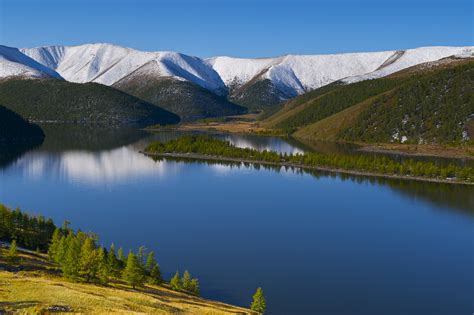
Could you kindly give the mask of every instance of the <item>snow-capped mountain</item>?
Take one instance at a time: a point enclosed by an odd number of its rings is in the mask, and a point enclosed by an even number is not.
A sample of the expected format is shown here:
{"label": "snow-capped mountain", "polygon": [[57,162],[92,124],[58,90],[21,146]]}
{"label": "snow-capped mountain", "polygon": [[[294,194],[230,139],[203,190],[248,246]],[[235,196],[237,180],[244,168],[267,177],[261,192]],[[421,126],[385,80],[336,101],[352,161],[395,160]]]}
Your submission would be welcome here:
{"label": "snow-capped mountain", "polygon": [[[272,58],[251,59],[247,58],[217,57],[203,59],[174,52],[145,52],[109,44],[89,44],[77,46],[54,46],[20,49],[23,53],[44,66],[41,72],[37,66],[32,68],[31,63],[20,63],[41,73],[47,73],[53,76],[57,72],[66,80],[79,83],[94,82],[111,85],[132,74],[146,73],[146,77],[167,78],[191,82],[220,95],[227,95],[236,102],[250,97],[254,98],[260,95],[272,95],[272,102],[281,101],[339,80],[347,83],[382,77],[403,69],[425,62],[435,61],[450,56],[474,56],[474,47],[426,47],[397,51],[392,51],[319,55],[290,55]],[[23,68],[15,69],[2,60],[2,77],[9,73],[22,73]],[[5,60],[4,53],[0,52]]]}
{"label": "snow-capped mountain", "polygon": [[138,69],[146,69],[148,75],[159,77],[171,77],[192,82],[212,91],[219,92],[225,91],[225,86],[218,74],[201,59],[174,52],[146,52],[108,44],[89,44],[78,46],[52,46],[22,49],[21,51],[45,66],[60,72],[66,80],[79,83],[94,82],[110,86]]}
{"label": "snow-capped mountain", "polygon": [[49,67],[43,65],[22,53],[16,48],[0,45],[0,78],[14,77],[31,78],[45,78],[50,77],[58,79],[62,79],[60,75]]}

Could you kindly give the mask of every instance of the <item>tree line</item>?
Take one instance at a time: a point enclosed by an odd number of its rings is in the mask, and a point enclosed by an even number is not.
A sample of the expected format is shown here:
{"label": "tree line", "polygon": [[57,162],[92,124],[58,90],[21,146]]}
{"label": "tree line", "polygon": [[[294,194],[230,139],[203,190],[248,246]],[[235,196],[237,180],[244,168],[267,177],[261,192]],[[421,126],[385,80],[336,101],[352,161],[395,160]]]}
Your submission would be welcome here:
{"label": "tree line", "polygon": [[[11,243],[7,258],[10,263],[15,264],[19,262],[17,255],[17,246],[43,253],[47,253],[49,260],[57,264],[63,276],[73,281],[104,284],[117,280],[123,280],[134,288],[143,286],[147,284],[159,285],[164,282],[160,268],[153,251],[147,252],[144,246],[139,247],[136,253],[130,250],[126,257],[121,246],[116,253],[114,243],[107,248],[98,244],[98,239],[97,235],[79,230],[75,231],[71,228],[69,222],[65,221],[62,227],[57,227],[51,219],[46,219],[42,216],[30,215],[18,209],[12,210],[5,206],[0,204],[0,240]],[[198,279],[192,277],[186,270],[181,278],[178,271],[169,283],[172,289],[178,291],[199,296],[200,292]]]}
{"label": "tree line", "polygon": [[411,159],[396,161],[385,156],[369,155],[351,155],[325,154],[313,152],[290,154],[266,150],[262,151],[249,148],[240,148],[233,145],[228,141],[216,139],[208,136],[198,135],[185,136],[166,142],[153,142],[144,150],[149,153],[189,153],[212,156],[219,156],[238,159],[276,163],[286,163],[300,166],[319,167],[323,167],[335,169],[354,170],[378,174],[413,176],[437,179],[446,179],[450,178],[454,180],[468,182],[474,182],[474,168],[465,166],[461,167],[453,164],[441,165],[426,161],[415,161]]}

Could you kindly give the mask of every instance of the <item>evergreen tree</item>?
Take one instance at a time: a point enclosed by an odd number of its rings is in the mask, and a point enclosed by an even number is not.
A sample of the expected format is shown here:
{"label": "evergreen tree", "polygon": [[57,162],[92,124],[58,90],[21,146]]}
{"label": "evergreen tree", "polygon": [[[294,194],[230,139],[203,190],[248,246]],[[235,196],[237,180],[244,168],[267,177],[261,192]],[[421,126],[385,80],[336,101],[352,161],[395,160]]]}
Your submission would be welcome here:
{"label": "evergreen tree", "polygon": [[112,243],[109,250],[107,254],[107,261],[109,268],[110,275],[117,278],[120,270],[120,262],[117,258],[115,254],[115,248],[113,243]]}
{"label": "evergreen tree", "polygon": [[197,296],[198,296],[200,295],[200,291],[199,282],[197,278],[195,278],[191,280],[191,288],[190,292]]}
{"label": "evergreen tree", "polygon": [[91,237],[87,237],[84,242],[81,248],[80,253],[79,273],[81,277],[85,279],[86,282],[89,282],[97,278],[97,276],[99,269],[99,260],[98,253],[96,249],[94,241]]}
{"label": "evergreen tree", "polygon": [[259,287],[260,288],[257,288],[256,292],[253,296],[253,300],[250,307],[251,309],[252,310],[262,314],[265,312],[266,308],[266,303],[265,298],[263,294],[263,290]]}
{"label": "evergreen tree", "polygon": [[170,281],[170,285],[173,290],[180,291],[182,288],[182,282],[179,274],[179,270],[178,272],[177,270],[175,274]]}
{"label": "evergreen tree", "polygon": [[151,271],[156,264],[157,264],[155,259],[154,257],[154,253],[152,250],[147,256],[146,264],[145,265],[145,270],[149,273],[151,273]]}
{"label": "evergreen tree", "polygon": [[97,261],[99,265],[98,266],[98,272],[97,274],[98,278],[102,284],[105,284],[109,282],[109,279],[112,274],[111,268],[109,262],[108,255],[107,255],[105,250],[103,247],[99,247],[99,249],[97,249]]}
{"label": "evergreen tree", "polygon": [[81,254],[81,245],[79,240],[71,230],[67,237],[63,241],[64,254],[59,262],[64,275],[65,276],[71,279],[76,280],[79,278],[79,274],[80,264],[79,262]]}
{"label": "evergreen tree", "polygon": [[145,267],[145,259],[146,255],[145,253],[146,249],[143,245],[139,247],[137,255],[137,258],[140,264],[144,267]]}
{"label": "evergreen tree", "polygon": [[192,290],[191,280],[191,276],[188,270],[187,270],[183,273],[182,282],[182,289],[186,291],[191,292]]}
{"label": "evergreen tree", "polygon": [[50,260],[54,260],[54,258],[58,250],[60,244],[61,234],[59,229],[57,227],[54,231],[48,250],[48,256]]}
{"label": "evergreen tree", "polygon": [[158,285],[162,283],[163,281],[161,274],[160,266],[157,264],[155,265],[154,265],[150,272],[150,283],[153,284]]}
{"label": "evergreen tree", "polygon": [[15,264],[19,261],[18,260],[17,243],[15,239],[11,242],[10,247],[8,253],[8,260],[11,264]]}
{"label": "evergreen tree", "polygon": [[138,260],[137,256],[131,251],[130,251],[128,255],[126,266],[123,272],[123,277],[126,282],[134,288],[137,286],[142,286],[144,282],[144,271],[142,266]]}
{"label": "evergreen tree", "polygon": [[126,262],[126,260],[123,249],[121,246],[118,251],[118,260],[121,261],[122,264],[124,265]]}

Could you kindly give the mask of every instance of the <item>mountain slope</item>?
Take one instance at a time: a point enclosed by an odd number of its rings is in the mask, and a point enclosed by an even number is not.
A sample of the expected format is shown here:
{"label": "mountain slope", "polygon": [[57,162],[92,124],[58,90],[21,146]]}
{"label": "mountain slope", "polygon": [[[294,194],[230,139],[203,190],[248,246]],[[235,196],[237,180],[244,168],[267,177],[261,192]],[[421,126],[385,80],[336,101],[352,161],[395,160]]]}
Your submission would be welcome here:
{"label": "mountain slope", "polygon": [[42,130],[36,125],[32,124],[27,121],[22,117],[16,113],[5,107],[0,104],[0,143],[4,142],[8,143],[15,142],[40,142],[44,139],[44,134]]}
{"label": "mountain slope", "polygon": [[62,79],[58,73],[48,67],[43,65],[29,57],[25,55],[16,48],[0,45],[0,79],[12,77],[33,78],[53,78]]}
{"label": "mountain slope", "polygon": [[95,83],[78,84],[54,79],[33,80],[15,79],[0,81],[0,102],[24,117],[38,121],[47,121],[89,123],[113,125],[134,124],[143,126],[154,124],[170,124],[179,122],[179,117],[165,110],[115,89]]}
{"label": "mountain slope", "polygon": [[225,93],[226,87],[216,72],[199,58],[173,52],[146,52],[108,44],[88,44],[79,46],[52,46],[22,49],[22,52],[45,66],[60,72],[66,80],[77,83],[94,82],[110,86],[153,60],[156,65],[149,74],[158,77],[173,77],[191,82],[219,94]]}
{"label": "mountain slope", "polygon": [[472,86],[474,86],[474,58],[463,59],[447,58],[442,60],[418,65],[393,74],[387,77],[348,84],[334,84],[299,97],[287,103],[284,108],[263,123],[268,127],[297,130],[294,135],[301,138],[328,140],[339,140],[361,142],[397,142],[438,144],[443,143],[458,144],[466,142],[473,136],[470,132],[474,115],[474,103]]}
{"label": "mountain slope", "polygon": [[175,77],[165,77],[155,75],[161,64],[153,60],[133,72],[124,78],[113,84],[113,87],[157,105],[179,115],[183,121],[187,121],[210,117],[233,115],[245,113],[246,109],[230,102],[224,97],[213,93],[209,90],[185,80],[178,79]]}
{"label": "mountain slope", "polygon": [[161,79],[166,78],[188,82],[210,91],[214,94],[226,96],[232,101],[253,109],[261,109],[281,102],[339,80],[349,83],[386,76],[397,71],[422,63],[438,60],[452,55],[469,56],[474,55],[474,47],[425,47],[407,50],[361,53],[354,53],[319,55],[290,55],[272,58],[253,59],[225,57],[216,57],[203,59],[172,52],[144,52],[108,44],[90,44],[78,46],[55,46],[21,49],[24,53],[45,66],[55,70],[67,80],[74,82],[95,82],[107,85],[116,85],[136,71],[151,63],[156,64],[146,72],[147,78]]}
{"label": "mountain slope", "polygon": [[345,83],[349,83],[386,76],[397,71],[422,63],[437,60],[454,55],[470,56],[474,53],[474,47],[424,47],[403,51],[391,51],[367,53],[355,53],[324,55],[290,55],[276,58],[254,59],[247,59],[224,57],[211,58],[207,60],[219,74],[229,89],[231,99],[241,104],[254,108],[263,108],[269,106],[342,79]]}

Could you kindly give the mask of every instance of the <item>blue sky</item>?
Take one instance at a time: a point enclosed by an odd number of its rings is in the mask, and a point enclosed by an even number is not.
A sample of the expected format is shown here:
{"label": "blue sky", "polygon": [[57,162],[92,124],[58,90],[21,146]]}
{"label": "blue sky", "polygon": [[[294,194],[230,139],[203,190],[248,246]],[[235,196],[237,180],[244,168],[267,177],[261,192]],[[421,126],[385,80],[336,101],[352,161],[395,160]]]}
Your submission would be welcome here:
{"label": "blue sky", "polygon": [[226,55],[246,57],[273,56],[291,53],[298,54],[307,54],[386,50],[435,45],[474,45],[474,0],[360,0],[281,1],[259,0],[193,0],[156,1],[148,0],[63,0],[0,0],[0,44],[18,47],[27,47],[58,44],[71,45],[94,42],[108,42],[143,50],[171,50],[204,57],[216,55]]}

